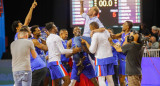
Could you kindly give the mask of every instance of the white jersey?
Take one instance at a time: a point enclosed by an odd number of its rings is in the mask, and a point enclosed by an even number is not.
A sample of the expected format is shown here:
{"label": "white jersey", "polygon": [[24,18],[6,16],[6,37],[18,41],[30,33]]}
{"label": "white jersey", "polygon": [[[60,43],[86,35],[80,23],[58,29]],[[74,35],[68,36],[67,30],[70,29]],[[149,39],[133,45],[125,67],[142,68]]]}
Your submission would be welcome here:
{"label": "white jersey", "polygon": [[92,38],[91,45],[89,49],[89,50],[91,53],[95,53],[95,57],[99,59],[108,58],[109,57],[113,57],[112,50],[112,48],[108,40],[109,36],[110,38],[110,34],[106,29],[104,32],[100,33],[94,33]]}
{"label": "white jersey", "polygon": [[56,61],[60,61],[61,59],[61,54],[63,54],[72,53],[72,49],[64,49],[64,48],[62,44],[62,40],[58,35],[54,34],[50,34],[47,38],[46,42],[48,49],[49,62]]}

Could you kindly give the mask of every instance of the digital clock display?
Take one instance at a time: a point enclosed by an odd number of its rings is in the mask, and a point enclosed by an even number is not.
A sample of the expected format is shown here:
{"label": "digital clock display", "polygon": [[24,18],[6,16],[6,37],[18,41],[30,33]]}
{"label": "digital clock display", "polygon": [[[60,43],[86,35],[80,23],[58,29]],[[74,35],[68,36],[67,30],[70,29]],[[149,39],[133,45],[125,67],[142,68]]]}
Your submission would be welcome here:
{"label": "digital clock display", "polygon": [[[84,11],[87,13],[90,7],[95,6],[99,7],[100,11],[99,16],[98,16],[100,20],[103,24],[105,27],[120,26],[126,21],[132,21],[134,25],[139,25],[141,22],[141,0],[84,0]],[[80,0],[71,0],[71,10],[72,8],[71,13],[72,19],[71,19],[72,21],[71,26],[83,26],[85,21],[81,16],[80,13]]]}

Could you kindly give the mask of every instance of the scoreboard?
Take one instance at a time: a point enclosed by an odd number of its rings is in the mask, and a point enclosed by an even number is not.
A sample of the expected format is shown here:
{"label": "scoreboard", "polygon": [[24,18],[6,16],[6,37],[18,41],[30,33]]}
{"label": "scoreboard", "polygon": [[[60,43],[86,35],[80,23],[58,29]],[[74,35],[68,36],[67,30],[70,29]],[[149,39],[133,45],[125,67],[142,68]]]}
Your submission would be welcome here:
{"label": "scoreboard", "polygon": [[[99,7],[100,11],[98,16],[100,20],[104,25],[106,27],[118,27],[122,25],[125,21],[132,21],[134,25],[138,25],[137,26],[141,23],[141,0],[84,0],[84,12],[87,13],[90,8],[94,6],[95,6]],[[83,26],[85,21],[81,16],[80,13],[80,0],[71,0],[71,26]]]}

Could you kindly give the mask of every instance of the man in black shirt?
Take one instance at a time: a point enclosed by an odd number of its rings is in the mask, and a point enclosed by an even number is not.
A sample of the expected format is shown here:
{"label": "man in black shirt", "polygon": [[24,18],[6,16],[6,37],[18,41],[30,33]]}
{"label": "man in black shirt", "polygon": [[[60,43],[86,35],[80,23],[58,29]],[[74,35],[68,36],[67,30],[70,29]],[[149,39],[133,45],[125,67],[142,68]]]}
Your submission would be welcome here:
{"label": "man in black shirt", "polygon": [[126,74],[128,78],[128,86],[141,86],[142,73],[141,72],[141,62],[143,54],[143,50],[144,50],[141,43],[139,42],[140,38],[139,36],[141,35],[137,34],[134,34],[132,32],[128,38],[129,39],[128,44],[126,44],[121,47],[115,45],[114,47],[115,47],[118,52],[122,52],[126,54]]}

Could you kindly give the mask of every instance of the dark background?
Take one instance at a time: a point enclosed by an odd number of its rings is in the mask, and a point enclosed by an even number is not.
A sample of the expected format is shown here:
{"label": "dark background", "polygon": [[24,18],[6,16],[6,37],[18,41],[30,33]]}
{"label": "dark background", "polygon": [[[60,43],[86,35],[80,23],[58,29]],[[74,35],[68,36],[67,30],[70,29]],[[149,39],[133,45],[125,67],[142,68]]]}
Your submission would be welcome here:
{"label": "dark background", "polygon": [[[65,28],[68,29],[69,34],[69,38],[70,38],[74,35],[72,33],[72,29],[70,26],[70,0],[37,0],[38,6],[34,9],[32,19],[29,26],[35,25],[36,24],[40,26],[45,26],[45,22],[46,23],[51,21],[54,22],[57,27],[61,29],[61,28]],[[12,31],[11,26],[12,22],[15,20],[20,20],[23,24],[25,19],[25,18],[33,2],[33,0],[3,0],[4,5],[5,19],[5,25],[6,43],[6,50],[9,50],[10,43],[12,42],[14,38],[15,32]],[[159,0],[142,0],[142,22],[146,24],[150,30],[151,26],[155,25],[159,27],[160,25],[160,5]]]}

